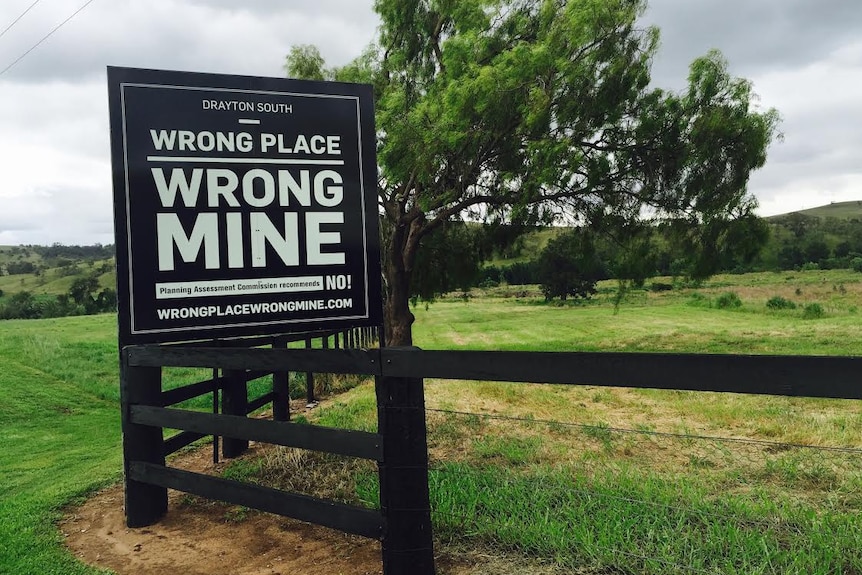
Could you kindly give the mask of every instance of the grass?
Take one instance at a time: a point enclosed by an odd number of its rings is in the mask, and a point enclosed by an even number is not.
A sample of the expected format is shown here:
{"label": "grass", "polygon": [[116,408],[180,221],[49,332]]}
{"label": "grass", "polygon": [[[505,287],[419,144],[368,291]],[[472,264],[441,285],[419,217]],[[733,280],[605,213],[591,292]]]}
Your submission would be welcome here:
{"label": "grass", "polygon": [[[54,525],[63,507],[102,486],[118,480],[122,471],[116,321],[111,315],[43,320],[16,320],[0,322],[0,443],[0,570],[4,575],[59,574],[87,574],[99,572],[77,562],[62,546],[61,536]],[[166,375],[166,389],[200,375],[194,370],[175,370]],[[207,400],[199,398],[201,406],[207,405]]]}
{"label": "grass", "polygon": [[[611,301],[616,287],[610,282],[600,283],[598,298],[587,303],[552,306],[545,305],[537,289],[494,288],[468,300],[453,297],[441,299],[427,308],[418,305],[413,311],[417,318],[414,328],[414,342],[428,349],[473,349],[623,351],[649,351],[807,355],[854,355],[859,353],[858,341],[862,341],[862,328],[857,311],[862,300],[862,274],[841,270],[779,274],[770,272],[739,275],[720,275],[698,287],[657,293],[638,291],[628,295],[623,305],[614,311]],[[795,301],[799,309],[775,311],[767,307],[767,301],[776,296]],[[800,322],[806,305],[819,305],[823,312],[816,321]],[[739,298],[740,306],[720,308],[717,302],[730,290]]]}
{"label": "grass", "polygon": [[[862,412],[846,402],[784,398],[759,398],[674,392],[516,385],[485,382],[430,381],[426,388],[431,466],[431,506],[438,543],[453,553],[469,548],[551,561],[565,572],[606,573],[858,573],[862,567],[862,523],[862,460],[859,453],[815,450],[778,442],[797,440],[859,447],[862,436]],[[319,411],[316,423],[359,429],[368,428],[375,420],[371,383],[346,393],[334,404]],[[353,483],[357,500],[377,505],[377,485],[374,470],[352,471],[341,480]],[[604,418],[619,417],[641,411],[624,430]],[[705,435],[741,438],[749,441],[730,441]],[[776,431],[765,427],[771,422],[782,423]],[[456,411],[471,408],[485,416]]]}
{"label": "grass", "polygon": [[[862,458],[856,453],[809,450],[788,444],[862,448],[862,408],[858,402],[629,389],[428,380],[426,384],[435,529],[441,542],[453,550],[462,545],[548,560],[565,570],[592,573],[677,573],[698,569],[711,573],[861,573]],[[597,350],[859,355],[862,327],[856,310],[862,303],[862,274],[828,271],[718,276],[700,285],[661,292],[637,291],[614,310],[612,284],[602,284],[596,302],[556,307],[543,304],[535,289],[500,287],[464,301],[444,297],[428,309],[416,308],[415,343],[426,349]],[[54,524],[64,506],[119,478],[121,466],[115,318],[100,316],[0,322],[0,508],[0,573],[96,573],[65,552]],[[289,487],[370,505],[376,504],[375,470],[299,451],[271,451],[263,463],[238,463],[228,468],[235,477],[276,481],[291,477]],[[376,427],[374,388],[366,382],[314,412],[313,424],[374,431]],[[168,370],[165,375],[166,388],[204,378],[205,370]],[[797,303],[796,309],[770,309],[765,304],[775,296]],[[733,292],[742,305],[720,308],[716,303],[722,294]],[[822,308],[821,318],[803,319],[804,308],[816,303]],[[188,403],[188,407],[208,409],[209,397]],[[351,386],[335,380],[326,384],[336,391]],[[231,520],[241,521],[246,511],[239,510]],[[728,437],[747,441],[735,442],[708,438]]]}
{"label": "grass", "polygon": [[63,506],[101,486],[118,479],[121,468],[120,425],[117,404],[116,356],[113,331],[92,329],[112,324],[109,318],[75,318],[71,321],[2,322],[0,340],[0,388],[4,389],[0,403],[0,525],[0,572],[12,575],[38,573],[75,574],[96,572],[79,563],[62,547],[60,535],[54,525]]}

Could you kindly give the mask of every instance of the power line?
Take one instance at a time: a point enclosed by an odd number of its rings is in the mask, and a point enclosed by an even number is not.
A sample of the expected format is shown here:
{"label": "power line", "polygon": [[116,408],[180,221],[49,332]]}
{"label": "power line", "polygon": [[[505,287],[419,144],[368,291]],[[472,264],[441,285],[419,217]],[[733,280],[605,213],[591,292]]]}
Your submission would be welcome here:
{"label": "power line", "polygon": [[68,17],[54,28],[29,49],[20,56],[0,72],[0,77],[4,74],[45,41],[67,23],[81,12],[95,0],[89,0]]}
{"label": "power line", "polygon": [[1,32],[0,33],[0,39],[4,35],[20,20],[34,7],[42,0],[35,0],[32,4]]}

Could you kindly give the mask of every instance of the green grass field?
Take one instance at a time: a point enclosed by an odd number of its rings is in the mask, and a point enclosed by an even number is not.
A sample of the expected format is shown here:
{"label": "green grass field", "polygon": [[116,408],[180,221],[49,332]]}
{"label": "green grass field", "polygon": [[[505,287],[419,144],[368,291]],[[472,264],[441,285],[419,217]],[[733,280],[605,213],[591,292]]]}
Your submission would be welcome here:
{"label": "green grass field", "polygon": [[[431,380],[426,383],[432,462],[432,502],[437,535],[443,547],[473,546],[546,560],[569,570],[583,568],[590,573],[814,573],[862,573],[862,483],[858,453],[797,449],[793,444],[862,448],[862,406],[855,402],[580,387],[544,386]],[[588,350],[862,355],[862,275],[846,271],[719,276],[697,288],[634,292],[617,308],[612,304],[614,285],[603,285],[595,302],[577,305],[544,305],[534,288],[508,287],[476,293],[467,301],[451,296],[416,310],[415,343],[426,349]],[[0,322],[0,442],[0,574],[96,573],[75,561],[64,549],[54,523],[65,505],[120,477],[121,464],[115,319],[102,316]],[[362,384],[316,415],[320,424],[374,428],[373,389]],[[356,499],[374,503],[374,475],[360,470],[354,474]],[[765,303],[776,295],[794,301],[799,307],[772,312]],[[733,291],[741,301],[741,307],[719,308],[721,295]],[[806,320],[804,307],[817,302],[821,316]],[[178,373],[166,385],[193,380],[195,373]],[[756,441],[735,443],[691,436],[724,437]]]}

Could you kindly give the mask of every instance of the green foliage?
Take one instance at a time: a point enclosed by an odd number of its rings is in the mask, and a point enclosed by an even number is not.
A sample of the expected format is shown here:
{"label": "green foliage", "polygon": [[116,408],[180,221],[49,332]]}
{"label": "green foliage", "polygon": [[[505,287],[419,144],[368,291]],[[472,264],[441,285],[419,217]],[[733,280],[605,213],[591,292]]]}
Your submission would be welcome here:
{"label": "green foliage", "polygon": [[788,310],[796,309],[797,305],[792,301],[780,296],[773,296],[766,302],[766,307],[772,310]]}
{"label": "green foliage", "polygon": [[537,284],[541,282],[538,261],[530,261],[528,262],[518,262],[505,266],[500,267],[494,266],[488,266],[480,270],[477,280],[476,285],[480,287],[492,287],[504,283],[511,285],[520,285]]}
{"label": "green foliage", "polygon": [[804,306],[802,315],[803,319],[817,319],[822,318],[825,314],[824,310],[821,304],[817,303],[811,303]]}
{"label": "green foliage", "polygon": [[565,301],[569,296],[587,299],[596,292],[595,283],[605,275],[602,265],[598,257],[593,240],[588,230],[574,228],[551,240],[541,254],[538,263],[540,286],[542,293],[547,301],[557,297]]}
{"label": "green foliage", "polygon": [[725,292],[718,296],[715,301],[716,307],[720,309],[736,309],[742,307],[742,302],[737,293],[733,292]]}
{"label": "green foliage", "polygon": [[485,259],[484,230],[482,226],[471,225],[458,221],[450,221],[444,223],[438,232],[424,237],[414,265],[410,296],[414,304],[420,299],[432,302],[438,294],[458,289],[467,290],[478,282],[476,280],[479,275],[481,262]]}
{"label": "green foliage", "polygon": [[35,273],[38,268],[34,263],[27,261],[19,261],[17,262],[10,262],[6,264],[5,269],[6,273],[10,275],[26,274]]}
{"label": "green foliage", "polygon": [[[695,258],[693,273],[703,275],[716,267],[707,264],[728,251],[735,240],[735,222],[751,223],[754,200],[745,189],[751,171],[764,165],[768,145],[775,136],[779,118],[774,110],[758,111],[749,81],[730,77],[726,61],[715,51],[691,63],[688,89],[678,94],[650,88],[650,68],[659,43],[658,30],[639,23],[646,6],[645,0],[529,3],[505,0],[430,3],[378,0],[374,6],[381,19],[379,41],[347,67],[330,71],[334,79],[363,79],[374,85],[377,110],[379,182],[378,196],[390,230],[384,241],[383,267],[387,285],[386,316],[393,344],[410,344],[413,317],[407,304],[411,294],[435,291],[429,286],[410,287],[410,283],[432,279],[428,274],[414,275],[423,240],[454,219],[531,224],[552,221],[559,213],[608,235],[638,224],[645,213],[657,222],[671,220],[690,231],[688,245],[705,256]],[[306,47],[295,47],[287,58],[290,75],[317,78],[328,76],[317,54]]]}
{"label": "green foliage", "polygon": [[297,45],[292,47],[285,61],[285,71],[289,77],[306,79],[311,80],[318,80],[331,79],[332,72],[325,68],[325,60],[321,55],[317,47],[312,45]]}

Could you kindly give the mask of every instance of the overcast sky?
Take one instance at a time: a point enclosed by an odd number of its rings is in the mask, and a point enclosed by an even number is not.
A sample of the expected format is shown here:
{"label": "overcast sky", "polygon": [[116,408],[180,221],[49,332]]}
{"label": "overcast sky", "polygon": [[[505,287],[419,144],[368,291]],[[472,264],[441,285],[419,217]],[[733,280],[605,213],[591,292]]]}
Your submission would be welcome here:
{"label": "overcast sky", "polygon": [[[345,64],[375,37],[377,21],[369,0],[316,0],[312,2],[286,2],[281,0],[95,0],[0,77],[0,244],[113,243],[112,199],[105,69],[108,65],[282,77],[284,56],[292,44],[317,44],[330,65]],[[750,190],[758,197],[762,216],[847,200],[862,200],[862,0],[652,0],[644,20],[661,28],[662,46],[654,67],[654,82],[664,88],[683,88],[689,62],[711,48],[719,48],[729,60],[732,74],[752,79],[762,107],[777,107],[783,118],[784,142],[772,145],[767,166],[751,177]],[[0,72],[83,5],[87,0],[41,0],[0,38]],[[0,32],[33,4],[35,0],[0,0]]]}

